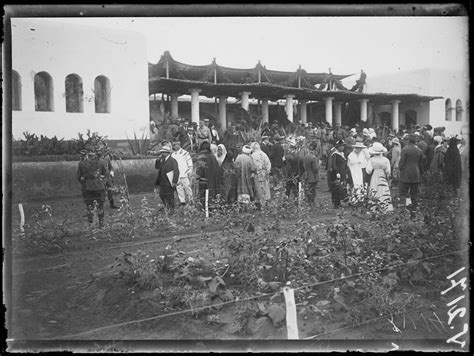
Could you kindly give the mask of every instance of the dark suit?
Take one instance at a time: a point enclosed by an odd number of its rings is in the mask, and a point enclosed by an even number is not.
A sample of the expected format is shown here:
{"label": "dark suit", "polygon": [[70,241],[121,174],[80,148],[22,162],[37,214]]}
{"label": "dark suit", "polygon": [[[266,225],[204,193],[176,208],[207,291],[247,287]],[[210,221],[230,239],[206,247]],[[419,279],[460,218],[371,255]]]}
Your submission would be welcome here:
{"label": "dark suit", "polygon": [[[169,156],[165,159],[156,159],[155,166],[158,170],[158,175],[156,180],[155,185],[159,187],[159,193],[160,197],[164,204],[166,208],[174,209],[174,194],[179,177],[178,163],[173,157]],[[167,173],[173,172],[173,177],[172,182],[169,181]]]}
{"label": "dark suit", "polygon": [[304,167],[305,189],[305,195],[307,200],[310,205],[314,204],[316,193],[316,186],[319,180],[319,167],[320,169],[319,159],[314,153],[310,152],[304,158]]}
{"label": "dark suit", "polygon": [[412,203],[416,203],[419,191],[419,185],[422,181],[422,173],[424,158],[423,151],[410,142],[401,152],[401,156],[399,164],[400,172],[400,197],[404,202],[409,192]]}

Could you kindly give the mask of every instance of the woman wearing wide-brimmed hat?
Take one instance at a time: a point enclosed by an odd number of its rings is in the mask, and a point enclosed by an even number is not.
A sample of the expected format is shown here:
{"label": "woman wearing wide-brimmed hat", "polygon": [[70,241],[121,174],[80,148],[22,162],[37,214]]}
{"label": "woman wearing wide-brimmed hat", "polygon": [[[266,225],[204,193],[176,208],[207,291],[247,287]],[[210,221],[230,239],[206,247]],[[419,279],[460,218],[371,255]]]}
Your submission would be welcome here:
{"label": "woman wearing wide-brimmed hat", "polygon": [[392,211],[393,209],[392,201],[390,191],[389,183],[388,183],[391,170],[390,169],[390,161],[382,155],[388,151],[380,142],[374,142],[371,148],[368,149],[372,157],[368,160],[367,169],[366,167],[367,174],[372,174],[369,186],[369,193],[378,200],[386,204],[385,211]]}
{"label": "woman wearing wide-brimmed hat", "polygon": [[362,141],[356,141],[352,146],[353,150],[348,156],[347,161],[352,183],[352,188],[355,189],[364,187],[366,170],[367,165],[369,157],[366,146],[364,145]]}

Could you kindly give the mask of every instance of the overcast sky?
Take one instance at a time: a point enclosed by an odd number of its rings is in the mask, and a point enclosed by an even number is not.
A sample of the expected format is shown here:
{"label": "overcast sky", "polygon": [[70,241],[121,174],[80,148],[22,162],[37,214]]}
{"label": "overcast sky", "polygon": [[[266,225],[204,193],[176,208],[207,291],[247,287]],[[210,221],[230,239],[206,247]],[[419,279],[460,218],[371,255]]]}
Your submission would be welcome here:
{"label": "overcast sky", "polygon": [[307,72],[327,72],[329,67],[336,74],[359,73],[362,68],[369,76],[430,67],[463,70],[468,70],[468,17],[462,17],[259,17],[216,17],[196,18],[192,17],[170,18],[56,18],[51,20],[63,22],[129,30],[141,33],[146,38],[148,61],[155,64],[166,49],[177,61],[198,65],[210,64],[214,56],[220,65],[230,67],[253,68],[259,60],[269,69],[295,71],[300,64]]}

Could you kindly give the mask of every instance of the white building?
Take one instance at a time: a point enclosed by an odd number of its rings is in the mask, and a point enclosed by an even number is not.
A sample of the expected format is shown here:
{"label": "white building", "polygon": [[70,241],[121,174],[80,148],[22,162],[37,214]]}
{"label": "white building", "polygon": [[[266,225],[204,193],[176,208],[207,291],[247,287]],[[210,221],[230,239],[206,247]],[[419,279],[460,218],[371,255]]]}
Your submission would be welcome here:
{"label": "white building", "polygon": [[77,137],[78,132],[84,133],[89,129],[111,139],[124,139],[148,127],[149,111],[148,74],[145,39],[137,33],[84,26],[65,24],[41,19],[11,18],[12,28],[12,133],[14,138],[22,138],[24,130],[39,135],[69,139]]}
{"label": "white building", "polygon": [[[367,78],[365,92],[372,93],[390,92],[395,94],[400,93],[411,93],[429,96],[440,96],[444,99],[437,99],[429,102],[407,103],[399,102],[400,125],[407,125],[412,122],[421,126],[428,124],[434,127],[445,127],[448,135],[461,133],[462,128],[464,134],[469,125],[469,72],[454,71],[442,69],[429,68],[418,70],[401,72],[395,74],[371,77]],[[374,106],[375,121],[379,123],[383,120],[389,120],[391,116],[391,106]]]}

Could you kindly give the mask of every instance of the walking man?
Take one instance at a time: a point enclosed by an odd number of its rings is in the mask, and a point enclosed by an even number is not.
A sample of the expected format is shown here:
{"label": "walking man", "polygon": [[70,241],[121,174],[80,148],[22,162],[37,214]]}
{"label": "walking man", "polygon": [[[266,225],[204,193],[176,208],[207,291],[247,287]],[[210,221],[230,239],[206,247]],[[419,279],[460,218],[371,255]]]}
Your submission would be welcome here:
{"label": "walking man", "polygon": [[179,171],[178,164],[175,159],[171,155],[171,147],[168,145],[164,145],[158,153],[162,156],[156,160],[155,166],[158,170],[158,175],[155,184],[159,191],[160,198],[167,209],[169,209],[172,214],[174,210],[174,192],[175,192],[179,177]]}
{"label": "walking man", "polygon": [[304,175],[304,190],[306,199],[309,205],[313,208],[314,204],[316,195],[316,187],[319,180],[319,171],[320,167],[319,158],[317,155],[317,143],[313,141],[309,146],[308,152],[304,158]]}
{"label": "walking man", "polygon": [[87,208],[87,216],[90,226],[93,222],[93,215],[94,205],[97,204],[98,217],[99,221],[99,228],[103,228],[104,224],[104,212],[105,190],[105,182],[108,177],[108,172],[107,168],[102,160],[100,160],[98,154],[91,149],[89,149],[85,158],[79,162],[77,173],[77,180],[81,183],[84,201]]}
{"label": "walking man", "polygon": [[409,192],[411,200],[413,206],[415,206],[419,192],[419,186],[422,181],[423,152],[416,145],[417,137],[411,133],[408,137],[408,145],[402,149],[399,163],[400,173],[399,182],[400,180],[399,195],[402,203],[406,203],[406,199]]}

